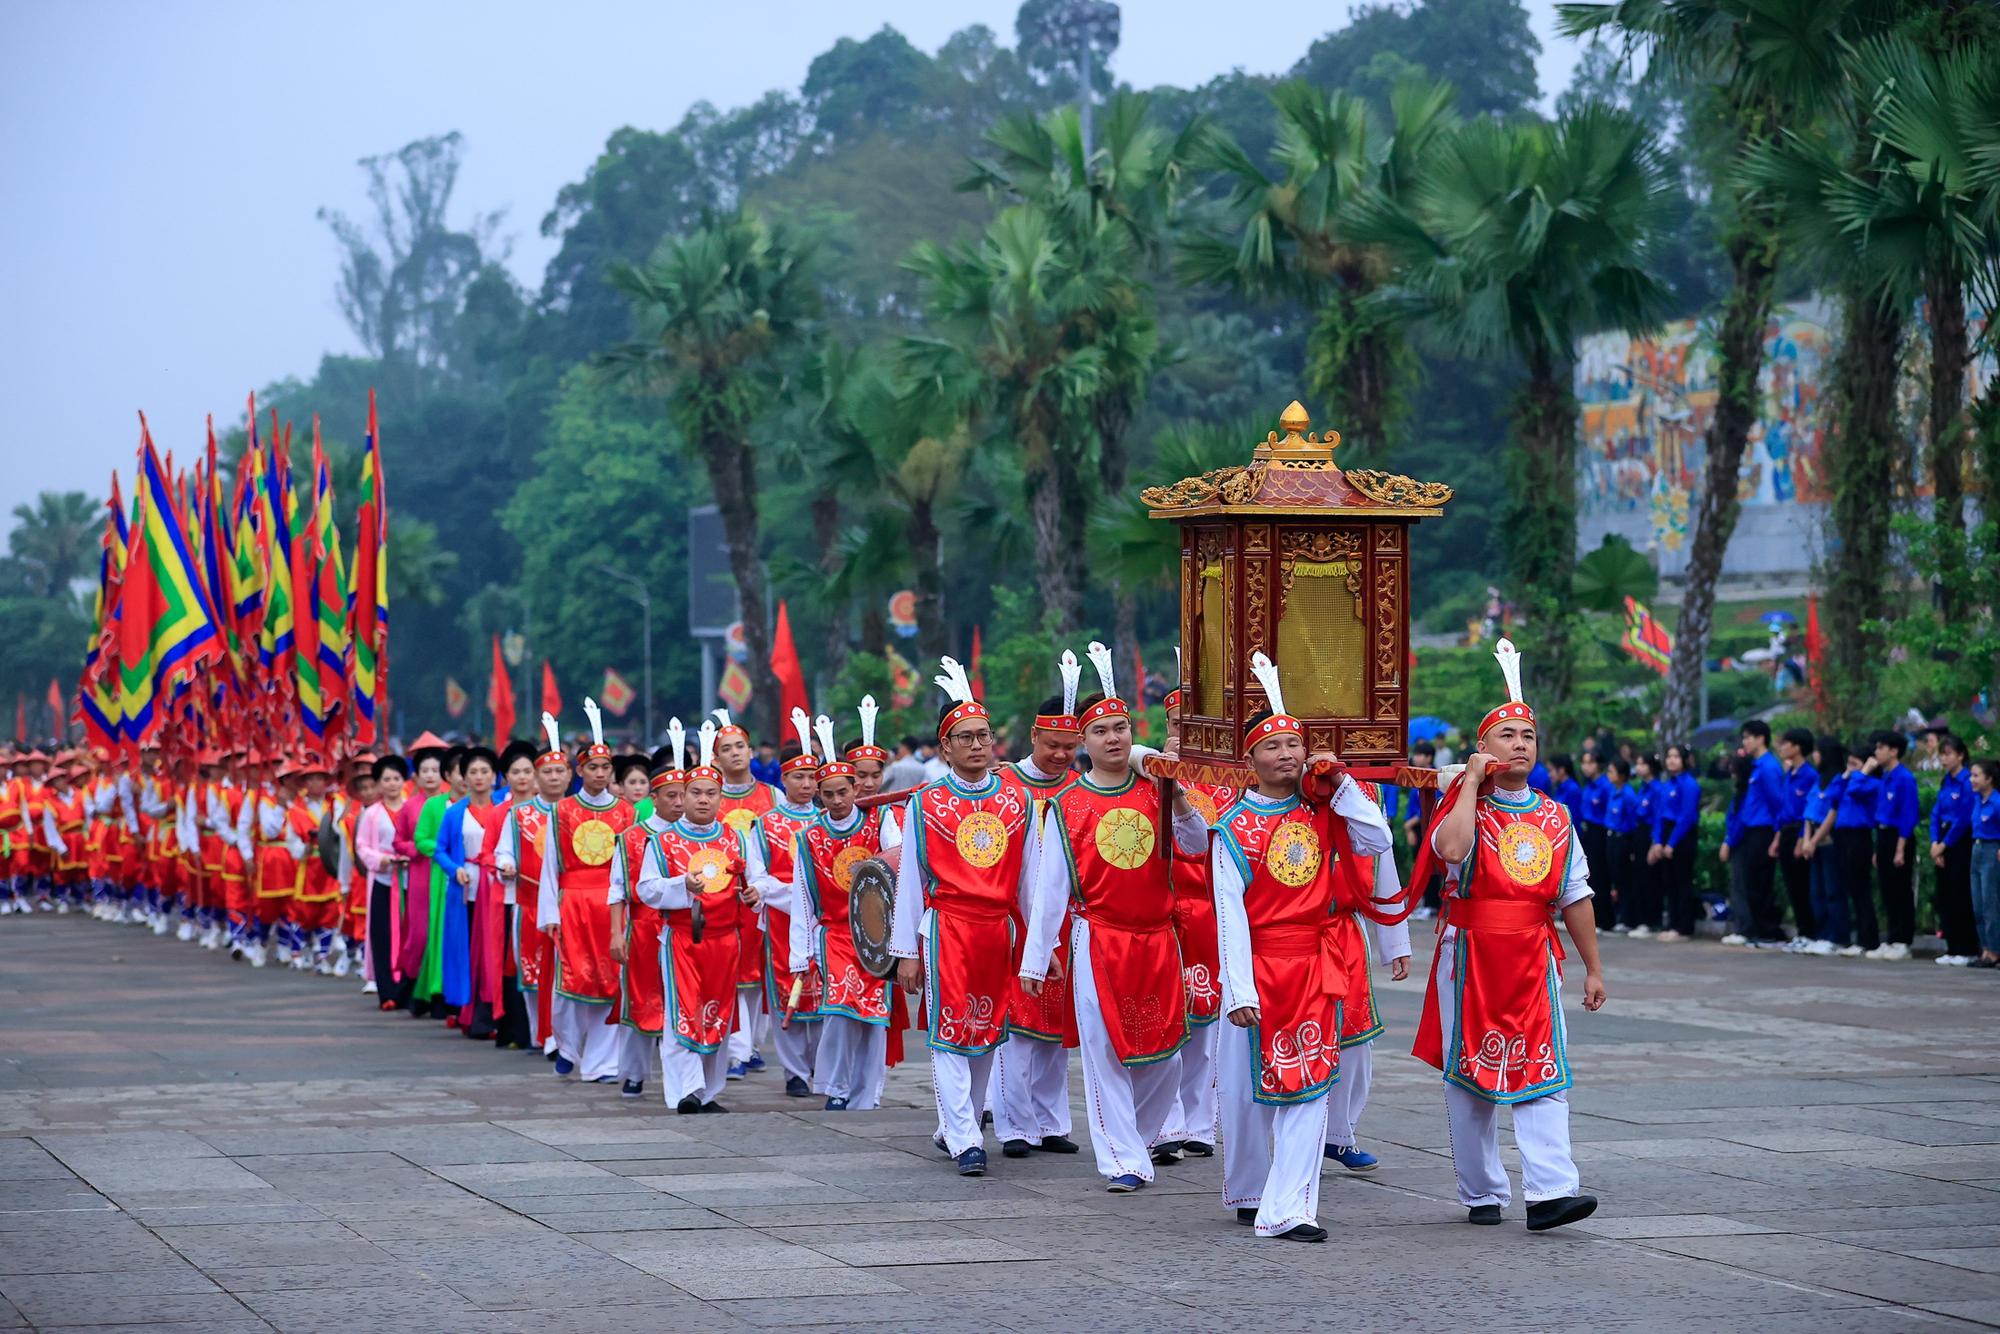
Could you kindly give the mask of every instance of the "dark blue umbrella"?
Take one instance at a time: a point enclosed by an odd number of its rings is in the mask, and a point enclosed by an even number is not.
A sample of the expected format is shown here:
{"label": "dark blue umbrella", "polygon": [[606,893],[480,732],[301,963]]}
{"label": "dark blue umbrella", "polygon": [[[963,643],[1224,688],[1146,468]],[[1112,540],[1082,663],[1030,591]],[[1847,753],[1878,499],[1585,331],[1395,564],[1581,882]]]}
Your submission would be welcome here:
{"label": "dark blue umbrella", "polygon": [[1438,717],[1426,715],[1411,719],[1408,725],[1409,737],[1410,741],[1432,740],[1450,731],[1450,725]]}
{"label": "dark blue umbrella", "polygon": [[1765,612],[1760,618],[1760,622],[1769,628],[1784,624],[1797,624],[1797,618],[1790,613],[1780,610]]}

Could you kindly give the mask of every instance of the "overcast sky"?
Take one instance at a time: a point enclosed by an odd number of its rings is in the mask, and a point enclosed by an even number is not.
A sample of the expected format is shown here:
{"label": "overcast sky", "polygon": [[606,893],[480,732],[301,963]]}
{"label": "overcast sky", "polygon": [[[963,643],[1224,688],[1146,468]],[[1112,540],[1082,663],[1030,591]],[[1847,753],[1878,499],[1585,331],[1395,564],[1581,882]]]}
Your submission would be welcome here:
{"label": "overcast sky", "polygon": [[[616,127],[670,128],[696,100],[739,106],[772,87],[796,89],[812,59],[842,36],[865,37],[887,22],[929,52],[956,29],[983,21],[1011,45],[1016,0],[763,0],[742,4],[399,0],[354,0],[319,6],[201,0],[5,0],[0,6],[0,178],[9,202],[0,215],[0,402],[5,404],[0,530],[12,529],[11,508],[48,488],[104,493],[111,467],[130,470],[138,409],[146,410],[157,443],[185,457],[200,445],[204,411],[234,422],[249,390],[287,375],[310,376],[322,352],[357,350],[333,300],[337,249],[315,212],[324,204],[357,214],[365,203],[357,159],[455,128],[469,143],[456,214],[505,206],[515,273],[533,290],[554,247],[536,230],[560,186],[578,178]],[[1197,84],[1233,66],[1269,73],[1289,67],[1319,34],[1344,24],[1349,6],[1282,0],[1126,0],[1115,74],[1136,86]],[[1577,48],[1553,33],[1553,0],[1530,0],[1545,101],[1567,84]]]}

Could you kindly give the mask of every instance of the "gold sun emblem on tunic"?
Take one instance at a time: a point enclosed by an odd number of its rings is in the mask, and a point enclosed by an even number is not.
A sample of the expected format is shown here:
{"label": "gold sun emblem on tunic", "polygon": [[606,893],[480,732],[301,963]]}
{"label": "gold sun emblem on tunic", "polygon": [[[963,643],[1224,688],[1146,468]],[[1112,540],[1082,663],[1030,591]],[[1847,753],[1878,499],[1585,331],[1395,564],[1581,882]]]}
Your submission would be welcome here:
{"label": "gold sun emblem on tunic", "polygon": [[757,820],[757,813],[745,807],[739,807],[724,814],[721,818],[721,822],[739,834],[747,833]]}
{"label": "gold sun emblem on tunic", "polygon": [[579,859],[585,866],[601,866],[611,861],[617,840],[617,835],[610,825],[600,820],[590,819],[578,826],[573,834],[572,843]]}
{"label": "gold sun emblem on tunic", "polygon": [[719,894],[728,888],[733,878],[726,854],[716,848],[701,848],[693,853],[689,860],[688,871],[699,876],[703,882],[701,893],[708,895]]}
{"label": "gold sun emblem on tunic", "polygon": [[1553,850],[1549,839],[1539,826],[1524,822],[1507,824],[1500,834],[1499,843],[1501,865],[1507,876],[1516,883],[1524,886],[1540,884],[1547,876],[1552,866]]}
{"label": "gold sun emblem on tunic", "polygon": [[983,869],[997,864],[1006,854],[1008,846],[1008,835],[1004,822],[990,811],[975,811],[966,816],[960,823],[955,836],[955,845],[961,857],[973,867]]}
{"label": "gold sun emblem on tunic", "polygon": [[872,854],[863,847],[856,845],[843,848],[836,856],[833,863],[833,875],[836,886],[843,892],[850,891],[855,868]]}
{"label": "gold sun emblem on tunic", "polygon": [[1295,888],[1303,886],[1311,881],[1320,868],[1322,855],[1312,829],[1304,821],[1290,821],[1279,825],[1272,835],[1266,853],[1266,862],[1275,878],[1284,885]]}
{"label": "gold sun emblem on tunic", "polygon": [[1181,790],[1189,805],[1200,817],[1206,826],[1214,826],[1219,813],[1216,801],[1209,793],[1198,788],[1188,787]]}
{"label": "gold sun emblem on tunic", "polygon": [[1135,869],[1142,866],[1155,849],[1156,837],[1152,822],[1138,811],[1125,806],[1106,811],[1097,823],[1093,839],[1098,853],[1107,863],[1120,869]]}

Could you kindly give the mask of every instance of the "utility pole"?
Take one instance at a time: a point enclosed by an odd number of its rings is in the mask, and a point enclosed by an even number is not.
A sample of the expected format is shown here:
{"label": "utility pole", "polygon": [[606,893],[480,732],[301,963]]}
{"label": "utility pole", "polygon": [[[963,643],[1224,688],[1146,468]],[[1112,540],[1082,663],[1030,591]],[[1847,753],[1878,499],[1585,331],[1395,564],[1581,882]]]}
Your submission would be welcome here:
{"label": "utility pole", "polygon": [[649,750],[654,743],[653,716],[651,600],[649,589],[642,579],[608,565],[599,565],[599,571],[632,589],[626,595],[639,605],[642,612],[643,636],[642,703],[643,747]]}

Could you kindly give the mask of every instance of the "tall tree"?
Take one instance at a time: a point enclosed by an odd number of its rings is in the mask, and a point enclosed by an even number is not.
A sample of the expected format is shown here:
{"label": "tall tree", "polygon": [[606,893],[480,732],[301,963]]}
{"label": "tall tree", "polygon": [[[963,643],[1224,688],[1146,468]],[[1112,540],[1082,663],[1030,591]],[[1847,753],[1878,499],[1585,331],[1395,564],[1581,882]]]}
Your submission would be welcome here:
{"label": "tall tree", "polygon": [[1450,82],[1459,90],[1461,107],[1470,115],[1509,116],[1531,112],[1539,96],[1535,64],[1541,50],[1520,0],[1419,0],[1415,3],[1364,3],[1351,8],[1348,25],[1317,39],[1291,72],[1293,76],[1320,88],[1344,90],[1378,97],[1412,74]]}
{"label": "tall tree", "polygon": [[102,504],[80,491],[39,493],[33,504],[18,504],[12,510],[14,525],[8,536],[9,591],[47,599],[67,599],[78,582],[95,574],[104,519]]}
{"label": "tall tree", "polygon": [[669,239],[652,264],[615,268],[612,279],[628,296],[644,337],[606,353],[601,362],[611,374],[665,397],[669,417],[685,446],[706,470],[724,528],[733,578],[738,589],[760,734],[779,736],[778,686],[770,670],[769,606],[763,562],[755,426],[773,402],[781,366],[795,350],[820,302],[807,270],[809,249],[783,225],[766,223],[755,211],[740,210],[714,217],[689,235]]}
{"label": "tall tree", "polygon": [[1111,84],[1107,63],[1119,44],[1121,33],[1120,6],[1107,0],[1025,0],[1016,16],[1017,49],[1025,67],[1057,87],[1067,82],[1077,95],[1081,138],[1087,150],[1093,142],[1093,105],[1101,85],[1107,92]]}
{"label": "tall tree", "polygon": [[1650,274],[1650,254],[1664,213],[1666,190],[1655,146],[1647,130],[1624,112],[1589,106],[1546,124],[1475,120],[1449,135],[1403,206],[1383,197],[1359,209],[1350,227],[1358,241],[1382,246],[1396,261],[1397,279],[1379,298],[1384,307],[1422,322],[1449,350],[1485,357],[1512,355],[1526,372],[1512,414],[1511,504],[1503,532],[1511,581],[1528,613],[1536,642],[1530,665],[1538,700],[1561,718],[1573,676],[1569,639],[1574,610],[1575,460],[1578,410],[1573,391],[1576,340],[1582,333],[1609,327],[1638,332],[1663,315],[1668,293]]}

